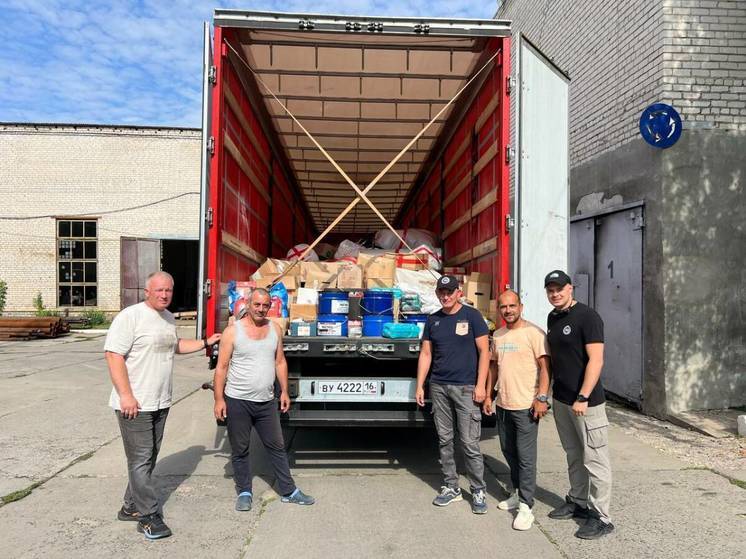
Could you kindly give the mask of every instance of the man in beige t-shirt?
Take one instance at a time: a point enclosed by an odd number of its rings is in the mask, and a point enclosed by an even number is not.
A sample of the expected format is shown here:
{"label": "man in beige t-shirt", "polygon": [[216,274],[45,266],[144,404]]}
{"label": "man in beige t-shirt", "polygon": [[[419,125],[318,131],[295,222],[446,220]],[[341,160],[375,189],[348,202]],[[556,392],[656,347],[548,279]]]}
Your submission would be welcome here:
{"label": "man in beige t-shirt", "polygon": [[498,503],[498,508],[505,510],[519,509],[512,526],[518,530],[529,530],[534,520],[532,510],[536,485],[536,467],[538,422],[548,411],[547,394],[550,382],[548,346],[545,333],[538,327],[521,317],[523,306],[516,292],[509,290],[502,293],[498,300],[498,308],[506,325],[495,332],[493,358],[488,385],[491,389],[484,407],[485,413],[492,413],[492,399],[495,401],[501,448],[510,469],[512,485],[515,491],[508,499]]}

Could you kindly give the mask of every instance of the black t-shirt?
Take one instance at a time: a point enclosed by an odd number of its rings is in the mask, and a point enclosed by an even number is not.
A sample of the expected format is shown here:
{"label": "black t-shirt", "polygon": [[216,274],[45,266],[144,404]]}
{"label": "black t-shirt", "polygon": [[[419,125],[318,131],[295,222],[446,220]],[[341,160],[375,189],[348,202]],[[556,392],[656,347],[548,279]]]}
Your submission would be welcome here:
{"label": "black t-shirt", "polygon": [[[548,317],[547,339],[550,347],[552,363],[553,397],[564,404],[571,405],[575,402],[582,385],[586,366],[589,360],[585,345],[591,343],[604,343],[603,321],[596,311],[584,304],[577,302],[565,312],[551,312]],[[589,406],[595,406],[605,402],[605,394],[600,378],[589,397]]]}
{"label": "black t-shirt", "polygon": [[475,385],[477,377],[478,355],[475,339],[482,336],[487,336],[489,332],[486,324],[480,313],[472,307],[462,306],[459,311],[451,315],[445,313],[442,309],[428,316],[424,329],[422,340],[430,340],[432,348],[431,382],[438,384],[465,385]]}

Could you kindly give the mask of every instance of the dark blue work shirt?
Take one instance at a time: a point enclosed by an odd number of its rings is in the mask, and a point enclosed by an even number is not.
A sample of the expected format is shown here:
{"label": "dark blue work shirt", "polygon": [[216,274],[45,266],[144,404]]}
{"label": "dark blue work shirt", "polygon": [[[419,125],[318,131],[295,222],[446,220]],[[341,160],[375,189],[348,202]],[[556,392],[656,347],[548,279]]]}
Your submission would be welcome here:
{"label": "dark blue work shirt", "polygon": [[454,314],[446,314],[442,309],[428,316],[424,329],[422,340],[430,340],[432,347],[432,361],[430,382],[438,384],[465,385],[472,385],[476,384],[479,353],[475,342],[476,338],[488,335],[488,328],[480,313],[472,307],[463,306]]}

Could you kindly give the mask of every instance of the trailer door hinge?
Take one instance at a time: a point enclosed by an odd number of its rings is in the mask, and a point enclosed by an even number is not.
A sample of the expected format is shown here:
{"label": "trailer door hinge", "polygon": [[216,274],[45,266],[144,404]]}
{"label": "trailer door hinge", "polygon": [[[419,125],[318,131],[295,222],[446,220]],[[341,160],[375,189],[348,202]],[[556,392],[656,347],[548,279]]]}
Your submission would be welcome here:
{"label": "trailer door hinge", "polygon": [[212,281],[209,279],[204,282],[203,287],[203,292],[204,296],[208,298],[212,296]]}
{"label": "trailer door hinge", "polygon": [[510,95],[512,91],[515,86],[515,78],[511,76],[510,76],[506,78],[506,95]]}
{"label": "trailer door hinge", "polygon": [[209,83],[215,85],[217,81],[217,73],[216,66],[212,65],[209,67],[208,74],[208,79]]}
{"label": "trailer door hinge", "polygon": [[205,220],[207,224],[208,228],[213,226],[213,219],[214,211],[212,207],[208,207],[205,216]]}
{"label": "trailer door hinge", "polygon": [[515,153],[514,149],[509,145],[506,146],[505,155],[505,162],[506,164],[510,164],[513,160]]}
{"label": "trailer door hinge", "polygon": [[214,155],[215,147],[215,140],[214,136],[210,136],[208,139],[207,144],[207,150],[211,156]]}
{"label": "trailer door hinge", "polygon": [[505,232],[509,234],[511,230],[515,227],[515,219],[510,215],[512,214],[507,214],[505,217]]}

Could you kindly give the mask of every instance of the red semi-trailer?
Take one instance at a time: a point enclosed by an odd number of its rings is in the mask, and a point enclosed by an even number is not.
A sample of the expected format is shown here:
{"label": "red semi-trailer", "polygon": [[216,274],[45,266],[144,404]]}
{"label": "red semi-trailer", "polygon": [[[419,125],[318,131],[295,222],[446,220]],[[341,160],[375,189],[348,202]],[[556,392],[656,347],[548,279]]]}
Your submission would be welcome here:
{"label": "red semi-trailer", "polygon": [[[451,101],[450,105],[366,195],[395,228],[426,228],[440,236],[444,264],[491,275],[493,295],[511,284],[510,208],[510,22],[491,20],[399,18],[270,13],[216,9],[212,36],[205,25],[205,55],[201,256],[200,335],[207,336],[226,327],[228,317],[226,289],[227,281],[247,279],[267,257],[282,258],[297,243],[311,243],[357,194],[287,112],[291,113],[362,190]],[[415,425],[429,422],[429,412],[418,410],[413,398],[419,340],[325,338],[287,339],[283,340],[289,365],[292,408],[285,420],[294,425]],[[384,224],[362,201],[332,231],[333,240],[368,238]],[[319,387],[329,380],[374,381],[376,389],[364,394],[323,394]]]}

